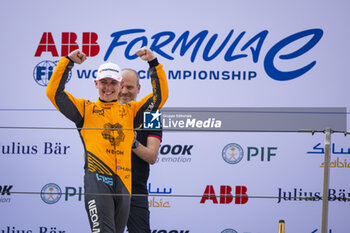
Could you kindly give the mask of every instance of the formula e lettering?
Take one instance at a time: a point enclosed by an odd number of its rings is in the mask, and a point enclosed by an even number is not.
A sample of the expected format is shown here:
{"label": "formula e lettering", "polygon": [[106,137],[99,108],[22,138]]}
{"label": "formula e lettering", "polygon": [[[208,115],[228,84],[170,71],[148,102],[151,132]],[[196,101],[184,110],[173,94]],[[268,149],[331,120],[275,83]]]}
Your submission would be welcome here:
{"label": "formula e lettering", "polygon": [[[133,52],[135,47],[140,47],[147,46],[161,56],[169,60],[174,60],[176,52],[181,56],[188,54],[192,63],[196,60],[198,53],[202,52],[202,59],[205,61],[210,61],[222,54],[225,61],[228,62],[236,61],[240,59],[251,59],[253,63],[258,63],[264,43],[268,37],[269,31],[263,30],[251,37],[246,35],[246,31],[236,32],[232,29],[228,32],[226,36],[220,38],[217,33],[210,35],[209,30],[203,30],[194,35],[190,31],[186,31],[179,35],[171,31],[164,31],[154,34],[150,39],[145,36],[146,29],[126,29],[128,30],[117,31],[111,34],[112,40],[104,57],[104,61],[107,61],[110,56],[115,49],[125,45],[124,54],[128,60],[136,59],[137,55]],[[298,32],[286,37],[278,42],[270,48],[267,48],[267,53],[264,59],[263,63],[266,74],[275,80],[282,81],[292,80],[308,72],[316,64],[315,60],[307,64],[302,64],[299,68],[286,71],[280,70],[274,62],[278,59],[291,61],[307,53],[319,42],[323,35],[323,29],[315,28]],[[285,54],[285,48],[304,38],[308,38],[305,43],[294,51]],[[130,38],[130,36],[135,38],[126,40],[125,37]]]}
{"label": "formula e lettering", "polygon": [[45,156],[47,154],[62,155],[66,155],[68,150],[71,147],[69,146],[62,145],[60,142],[57,142],[54,144],[50,142],[45,142],[44,145],[44,152]]}

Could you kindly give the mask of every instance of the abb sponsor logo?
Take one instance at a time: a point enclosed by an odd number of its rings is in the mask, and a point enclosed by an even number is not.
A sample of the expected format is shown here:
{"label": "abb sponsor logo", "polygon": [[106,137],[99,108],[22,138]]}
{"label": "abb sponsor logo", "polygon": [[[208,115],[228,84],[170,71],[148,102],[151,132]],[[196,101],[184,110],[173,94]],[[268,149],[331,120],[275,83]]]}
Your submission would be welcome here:
{"label": "abb sponsor logo", "polygon": [[[211,201],[215,204],[230,204],[233,200],[234,199],[235,200],[234,204],[246,204],[248,201],[247,189],[246,186],[235,186],[235,194],[233,197],[232,192],[232,187],[227,185],[221,185],[220,188],[220,195],[218,196],[215,193],[215,191],[213,185],[207,185],[201,200],[200,203],[203,204],[210,200]],[[216,198],[219,197],[219,201],[218,203],[218,198]]]}
{"label": "abb sponsor logo", "polygon": [[[72,32],[62,32],[61,37],[61,54],[59,55],[56,44],[53,37],[51,32],[44,32],[41,38],[38,46],[35,53],[35,57],[40,57],[44,52],[51,53],[52,57],[67,56],[71,52],[79,48],[79,44],[77,42],[78,37],[76,33]],[[83,32],[81,39],[81,50],[89,57],[97,56],[100,51],[100,47],[98,43],[97,44],[98,37],[97,33],[93,32]]]}

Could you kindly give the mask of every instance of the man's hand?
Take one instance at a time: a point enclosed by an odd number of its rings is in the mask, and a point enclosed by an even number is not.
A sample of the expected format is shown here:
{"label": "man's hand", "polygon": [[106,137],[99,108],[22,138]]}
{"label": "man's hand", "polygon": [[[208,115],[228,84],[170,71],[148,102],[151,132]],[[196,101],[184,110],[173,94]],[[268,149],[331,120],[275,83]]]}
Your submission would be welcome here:
{"label": "man's hand", "polygon": [[68,56],[74,63],[81,64],[86,60],[86,55],[78,49],[75,50],[68,55]]}
{"label": "man's hand", "polygon": [[144,47],[142,48],[136,52],[136,56],[137,54],[142,60],[146,61],[150,61],[155,59],[156,58],[152,51],[148,48],[146,47]]}
{"label": "man's hand", "polygon": [[133,144],[136,140],[137,136],[137,131],[134,131],[134,135]]}

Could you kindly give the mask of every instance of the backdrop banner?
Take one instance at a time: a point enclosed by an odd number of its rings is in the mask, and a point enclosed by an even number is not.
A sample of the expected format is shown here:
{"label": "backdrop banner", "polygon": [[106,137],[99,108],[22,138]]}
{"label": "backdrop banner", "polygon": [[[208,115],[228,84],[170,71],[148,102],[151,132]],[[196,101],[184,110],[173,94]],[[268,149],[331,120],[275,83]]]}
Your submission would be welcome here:
{"label": "backdrop banner", "polygon": [[[139,73],[141,88],[138,100],[153,91],[148,69],[149,65],[137,57],[135,51],[144,46],[149,47],[164,67],[169,87],[169,98],[162,110],[144,115],[144,128],[156,128],[163,124],[163,136],[157,161],[151,168],[148,183],[151,233],[277,233],[279,220],[284,220],[286,232],[321,233],[323,179],[325,134],[321,131],[327,128],[337,131],[349,131],[350,83],[348,76],[350,44],[350,29],[346,22],[350,22],[350,1],[284,1],[270,0],[234,1],[230,0],[214,1],[146,1],[136,0],[72,1],[64,0],[52,2],[42,0],[30,1],[19,0],[3,2],[0,12],[2,89],[0,93],[0,233],[77,233],[90,231],[84,204],[84,148],[75,125],[56,110],[46,96],[46,86],[60,58],[79,48],[88,56],[82,65],[74,64],[64,89],[75,97],[96,101],[99,93],[94,84],[98,66],[105,62],[113,62],[124,68],[133,68]],[[328,223],[329,233],[346,233],[350,227],[350,222],[343,219],[350,212],[350,202],[343,199],[350,198],[350,184],[345,177],[350,177],[350,137],[336,131],[331,138],[331,150]]]}

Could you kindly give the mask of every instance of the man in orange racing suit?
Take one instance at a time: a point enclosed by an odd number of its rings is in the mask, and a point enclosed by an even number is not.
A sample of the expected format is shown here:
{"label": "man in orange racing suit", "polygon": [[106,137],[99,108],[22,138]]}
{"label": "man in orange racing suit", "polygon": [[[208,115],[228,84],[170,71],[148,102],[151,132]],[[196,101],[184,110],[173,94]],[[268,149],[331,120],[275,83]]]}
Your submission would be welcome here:
{"label": "man in orange racing suit", "polygon": [[[131,150],[135,132],[131,129],[137,128],[142,124],[144,111],[155,111],[161,108],[167,100],[168,94],[167,80],[163,68],[151,50],[145,47],[135,52],[141,59],[149,63],[149,71],[151,78],[153,93],[148,95],[138,102],[132,101],[127,104],[120,104],[117,100],[121,85],[121,70],[116,64],[110,63],[102,64],[98,70],[95,85],[99,92],[99,99],[95,102],[76,98],[64,90],[66,81],[74,63],[81,64],[86,60],[86,55],[79,50],[72,51],[67,57],[62,57],[50,79],[46,92],[49,99],[59,111],[76,124],[85,149],[85,173],[84,177],[85,201],[85,206],[88,216],[92,232],[111,233],[123,233],[129,215],[131,187]],[[112,195],[101,195],[106,193]]]}

